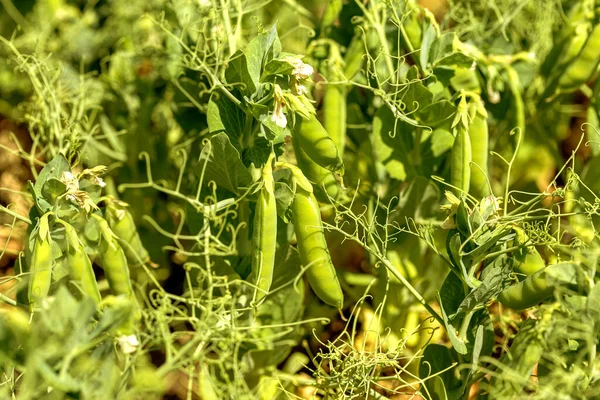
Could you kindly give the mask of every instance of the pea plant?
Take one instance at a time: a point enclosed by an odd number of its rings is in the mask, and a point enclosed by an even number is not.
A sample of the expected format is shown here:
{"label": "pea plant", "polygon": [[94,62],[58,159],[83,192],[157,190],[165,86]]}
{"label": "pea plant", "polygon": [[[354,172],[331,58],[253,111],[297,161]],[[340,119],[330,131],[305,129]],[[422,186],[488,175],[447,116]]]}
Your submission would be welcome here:
{"label": "pea plant", "polygon": [[600,258],[600,163],[600,4],[593,0],[562,1],[466,0],[129,0],[0,0],[0,391],[2,398],[27,399],[438,399],[595,398],[600,396],[598,263]]}

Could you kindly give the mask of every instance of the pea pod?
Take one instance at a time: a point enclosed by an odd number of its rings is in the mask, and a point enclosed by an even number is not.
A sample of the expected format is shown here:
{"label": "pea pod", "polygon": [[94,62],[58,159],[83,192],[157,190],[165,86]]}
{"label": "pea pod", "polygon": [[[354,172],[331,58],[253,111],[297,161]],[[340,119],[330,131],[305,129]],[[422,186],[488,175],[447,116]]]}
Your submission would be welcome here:
{"label": "pea pod", "polygon": [[600,24],[596,24],[593,28],[577,57],[572,61],[568,65],[558,81],[558,88],[560,92],[568,92],[576,90],[580,86],[588,81],[596,71],[600,62],[600,52],[597,50],[600,49]]}
{"label": "pea pod", "polygon": [[472,110],[472,118],[468,132],[472,155],[471,159],[473,164],[470,169],[470,189],[472,194],[479,199],[489,195],[489,187],[487,182],[488,168],[488,135],[487,112],[480,98],[479,100],[470,104]]}
{"label": "pea pod", "polygon": [[129,245],[124,246],[125,254],[130,265],[137,265],[150,261],[149,252],[144,247],[140,237],[133,217],[128,210],[128,204],[113,198],[109,198],[106,202],[106,219],[112,231],[122,240]]}
{"label": "pea pod", "polygon": [[344,55],[344,76],[348,79],[352,79],[362,68],[364,62],[365,50],[361,30],[357,30],[350,43]]}
{"label": "pea pod", "polygon": [[254,295],[254,302],[255,304],[261,301],[269,290],[272,282],[275,260],[277,229],[277,211],[274,187],[274,181],[272,169],[272,154],[263,169],[262,173],[263,185],[260,191],[255,211],[253,239],[254,247],[252,265],[252,272],[257,288]]}
{"label": "pea pod", "polygon": [[32,309],[40,306],[40,301],[48,296],[52,279],[53,258],[52,251],[52,239],[50,234],[49,217],[49,212],[40,217],[34,233],[35,239],[30,268],[29,302]]}
{"label": "pea pod", "polygon": [[318,120],[315,114],[311,114],[310,119],[299,118],[297,119],[293,134],[299,147],[302,147],[308,156],[316,163],[322,167],[332,171],[339,171],[342,175],[344,171],[344,166],[336,145],[320,122]]}
{"label": "pea pod", "polygon": [[471,143],[468,130],[469,124],[469,107],[464,95],[462,95],[452,127],[455,128],[456,135],[452,149],[451,158],[451,182],[457,195],[469,192],[470,182],[470,174],[472,155]]}
{"label": "pea pod", "polygon": [[523,229],[516,227],[512,227],[516,234],[515,242],[522,247],[515,252],[513,259],[513,265],[515,269],[524,274],[529,276],[544,268],[546,266],[545,262],[537,250],[534,245],[528,245],[529,239]]}
{"label": "pea pod", "polygon": [[292,205],[292,214],[300,259],[303,265],[308,268],[306,274],[313,290],[318,297],[327,304],[340,309],[343,305],[343,293],[336,274],[327,245],[323,231],[319,207],[315,196],[296,185],[296,192]]}
{"label": "pea pod", "polygon": [[67,256],[67,260],[69,268],[69,273],[76,282],[81,285],[82,293],[94,300],[96,304],[100,304],[101,298],[91,261],[86,253],[85,249],[79,238],[75,228],[69,224],[61,221],[65,228],[66,238],[68,243]]}
{"label": "pea pod", "polygon": [[329,82],[326,87],[323,99],[323,126],[328,134],[329,134],[341,156],[342,156],[345,149],[347,104],[346,103],[346,85],[339,82],[344,82],[345,78],[342,72],[342,61],[340,52],[337,45],[333,44],[328,47],[330,47],[329,70],[328,76]]}
{"label": "pea pod", "polygon": [[100,257],[105,274],[112,292],[116,295],[123,295],[131,299],[135,298],[131,281],[130,276],[129,268],[124,250],[120,245],[115,234],[110,228],[107,221],[100,217],[96,216],[98,221],[101,234],[100,245]]}
{"label": "pea pod", "polygon": [[[320,188],[324,188],[328,195],[334,198],[338,197],[340,190],[339,186],[332,172],[322,167],[313,161],[306,153],[302,147],[297,144],[297,139],[293,138],[294,151],[296,156],[297,164],[300,169],[309,180]],[[327,200],[323,198],[322,200]]]}
{"label": "pea pod", "polygon": [[328,28],[335,23],[343,7],[343,0],[328,0],[321,22],[321,31],[325,31]]}
{"label": "pea pod", "polygon": [[523,324],[513,341],[509,351],[500,359],[501,363],[501,368],[493,377],[490,383],[490,388],[494,398],[515,398],[522,394],[523,390],[531,375],[535,366],[540,360],[543,354],[545,347],[545,343],[536,325],[536,320],[530,319]]}
{"label": "pea pod", "polygon": [[469,192],[470,182],[470,165],[472,158],[472,152],[469,131],[463,127],[458,127],[451,155],[451,183],[455,188],[456,195]]}
{"label": "pea pod", "polygon": [[557,286],[574,285],[577,283],[577,265],[569,263],[559,263],[547,267],[538,271],[521,282],[506,289],[499,294],[498,301],[509,308],[520,310],[531,307],[552,296]]}

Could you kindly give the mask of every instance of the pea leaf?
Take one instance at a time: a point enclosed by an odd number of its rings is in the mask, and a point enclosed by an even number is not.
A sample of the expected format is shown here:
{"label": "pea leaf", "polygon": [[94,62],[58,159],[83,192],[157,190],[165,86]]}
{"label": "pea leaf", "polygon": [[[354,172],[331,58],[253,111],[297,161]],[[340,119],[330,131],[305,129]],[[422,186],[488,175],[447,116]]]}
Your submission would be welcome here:
{"label": "pea leaf", "polygon": [[456,318],[473,310],[478,307],[484,307],[486,303],[499,294],[503,290],[510,279],[510,274],[512,271],[512,260],[504,254],[498,257],[489,265],[484,269],[480,278],[481,284],[467,295],[461,303],[454,315],[449,315],[450,319]]}
{"label": "pea leaf", "polygon": [[236,148],[241,151],[243,147],[241,141],[245,127],[246,114],[230,99],[225,96],[222,93],[216,92],[211,95],[209,100],[207,112],[208,127],[211,134],[215,134],[225,132]]}
{"label": "pea leaf", "polygon": [[410,157],[411,151],[413,146],[412,127],[408,124],[402,121],[397,121],[390,109],[386,107],[380,107],[376,113],[373,120],[373,146],[378,159],[383,163],[388,173],[392,178],[403,181],[415,175],[415,170]]}
{"label": "pea leaf", "polygon": [[290,222],[289,221],[286,216],[287,211],[289,208],[293,199],[294,194],[292,190],[286,183],[282,182],[275,182],[275,193],[277,209],[277,213],[280,218],[286,222]]}
{"label": "pea leaf", "polygon": [[241,50],[237,50],[231,57],[225,71],[225,78],[228,83],[238,88],[240,92],[248,96],[250,96],[256,92],[257,86],[256,82],[253,79],[248,68],[247,56]]}
{"label": "pea leaf", "polygon": [[211,138],[211,139],[203,148],[195,171],[197,176],[201,177],[204,171],[203,178],[204,182],[213,181],[221,188],[228,190],[235,194],[240,194],[240,188],[248,188],[252,182],[252,176],[242,162],[239,152],[234,148],[230,141],[228,136],[224,133],[219,133]]}
{"label": "pea leaf", "polygon": [[258,87],[260,83],[260,77],[265,66],[272,60],[280,55],[281,51],[281,44],[279,40],[275,24],[269,31],[260,34],[250,41],[244,51],[246,58],[248,74],[254,85],[254,87]]}
{"label": "pea leaf", "polygon": [[[453,389],[460,385],[460,383],[453,373],[452,367],[458,364],[458,358],[447,347],[439,344],[429,344],[425,349],[419,367],[419,376],[420,378],[425,380],[425,384],[433,398],[437,398],[432,393],[442,394],[437,391],[440,387],[444,388],[443,396],[446,396],[445,389]],[[440,374],[436,376],[442,381],[441,385],[437,384],[432,385],[432,379],[425,379],[434,374]]]}

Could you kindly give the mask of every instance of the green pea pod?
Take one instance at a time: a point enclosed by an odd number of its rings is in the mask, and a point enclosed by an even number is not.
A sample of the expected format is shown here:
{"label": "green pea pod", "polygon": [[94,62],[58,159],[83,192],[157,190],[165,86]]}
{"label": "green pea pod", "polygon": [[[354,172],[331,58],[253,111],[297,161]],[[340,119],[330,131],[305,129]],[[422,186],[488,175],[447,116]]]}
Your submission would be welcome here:
{"label": "green pea pod", "polygon": [[558,90],[563,93],[576,90],[580,86],[588,81],[596,71],[600,62],[600,53],[598,49],[600,49],[600,24],[596,24],[590,34],[578,55],[574,60],[569,63],[564,72],[560,77],[558,81]]}
{"label": "green pea pod", "polygon": [[106,200],[106,219],[112,231],[122,240],[129,245],[124,247],[125,254],[130,265],[137,265],[150,261],[149,252],[144,247],[140,237],[133,217],[128,210],[128,204],[113,198]]}
{"label": "green pea pod", "polygon": [[70,224],[63,222],[64,227],[68,244],[67,255],[67,260],[69,268],[69,274],[81,287],[83,294],[94,300],[96,304],[100,304],[102,300],[93,269],[92,264],[87,254],[83,245],[80,240],[76,231]]}
{"label": "green pea pod", "polygon": [[325,9],[321,22],[321,30],[324,31],[328,28],[335,23],[343,7],[343,0],[329,0]]}
{"label": "green pea pod", "polygon": [[499,302],[508,307],[517,310],[525,309],[534,306],[553,295],[557,286],[573,285],[577,285],[577,265],[569,263],[559,263],[547,267],[538,271],[521,282],[508,288],[501,292],[498,298]]}
{"label": "green pea pod", "polygon": [[[328,195],[334,198],[338,198],[340,191],[340,187],[332,172],[322,167],[313,161],[306,153],[301,146],[297,145],[297,139],[293,138],[294,149],[298,166],[304,175],[320,189],[324,188]],[[318,191],[317,192],[317,196],[324,201],[327,200],[318,195],[323,193]]]}
{"label": "green pea pod", "polygon": [[124,250],[120,245],[115,234],[110,228],[107,221],[100,217],[97,217],[101,234],[100,245],[100,257],[105,274],[112,292],[116,295],[123,295],[131,299],[135,298],[131,281],[130,276],[129,268]]}
{"label": "green pea pod", "polygon": [[275,260],[277,229],[277,211],[272,168],[272,154],[262,171],[263,185],[260,191],[255,211],[253,237],[254,247],[252,265],[252,272],[257,288],[254,295],[254,303],[257,304],[263,299],[270,288],[272,283]]}
{"label": "green pea pod", "polygon": [[545,347],[545,343],[541,334],[536,327],[537,321],[530,319],[523,324],[519,330],[513,341],[509,351],[500,360],[501,366],[494,375],[490,383],[490,394],[499,399],[518,398],[522,393],[525,386],[529,380],[535,366],[540,360],[543,354]]}
{"label": "green pea pod", "polygon": [[513,229],[517,235],[515,240],[516,244],[522,246],[519,250],[516,251],[513,257],[513,266],[521,273],[527,275],[532,275],[546,266],[545,262],[537,250],[534,245],[527,245],[529,239],[523,229],[514,226]]}
{"label": "green pea pod", "polygon": [[472,155],[471,143],[468,130],[460,125],[456,131],[456,135],[451,154],[451,184],[457,189],[454,189],[457,195],[469,192],[470,182],[470,175]]}
{"label": "green pea pod", "polygon": [[300,259],[303,265],[308,268],[306,275],[315,294],[324,302],[339,309],[343,306],[343,293],[336,274],[335,268],[332,262],[323,231],[319,207],[315,196],[305,191],[300,187],[296,185],[296,192],[292,205],[292,214]]}
{"label": "green pea pod", "polygon": [[49,214],[47,213],[39,218],[36,228],[35,238],[30,269],[29,301],[32,309],[40,306],[40,301],[48,296],[52,279],[53,258],[52,251],[52,239],[50,233],[49,218]]}
{"label": "green pea pod", "polygon": [[345,78],[342,72],[342,59],[337,45],[330,45],[329,71],[328,76],[329,82],[326,87],[323,99],[323,126],[328,134],[329,134],[341,156],[343,156],[345,146],[346,134],[346,118],[347,114],[346,93],[346,85],[339,82],[344,82]]}
{"label": "green pea pod", "polygon": [[344,76],[348,79],[353,79],[356,74],[362,69],[364,62],[365,49],[362,37],[362,30],[357,30],[350,43],[344,55]]}
{"label": "green pea pod", "polygon": [[343,161],[334,142],[317,118],[313,113],[309,119],[297,118],[296,125],[293,134],[296,139],[299,146],[303,148],[307,155],[315,162],[322,167],[332,171],[339,171],[343,176],[344,168]]}
{"label": "green pea pod", "polygon": [[470,142],[473,164],[470,169],[470,186],[471,194],[478,198],[482,198],[489,195],[489,188],[487,180],[488,170],[488,155],[489,151],[488,138],[487,112],[481,100],[477,102],[470,103],[474,109],[473,115],[468,132]]}

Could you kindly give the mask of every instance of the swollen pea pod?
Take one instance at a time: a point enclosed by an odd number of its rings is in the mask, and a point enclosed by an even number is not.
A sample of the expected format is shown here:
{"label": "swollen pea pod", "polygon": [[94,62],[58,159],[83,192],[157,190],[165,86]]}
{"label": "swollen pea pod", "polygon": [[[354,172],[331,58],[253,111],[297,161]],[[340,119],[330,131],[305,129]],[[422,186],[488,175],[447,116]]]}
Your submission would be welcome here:
{"label": "swollen pea pod", "polygon": [[472,118],[468,131],[472,156],[472,165],[470,169],[470,188],[471,192],[475,197],[482,198],[489,195],[489,187],[487,182],[488,168],[488,135],[487,112],[481,99],[470,103]]}
{"label": "swollen pea pod", "polygon": [[577,57],[569,63],[565,70],[558,80],[558,90],[563,93],[573,91],[589,80],[596,71],[600,63],[600,53],[598,49],[600,49],[600,24],[596,24],[593,28]]}
{"label": "swollen pea pod", "polygon": [[107,221],[100,217],[94,214],[98,221],[101,234],[100,245],[100,256],[103,268],[111,290],[116,295],[123,295],[131,299],[135,299],[127,259],[124,251],[119,242],[115,233],[111,230]]}
{"label": "swollen pea pod", "polygon": [[329,134],[341,156],[343,156],[345,146],[346,134],[346,118],[347,114],[346,93],[346,85],[338,82],[344,82],[345,78],[342,72],[342,58],[338,46],[333,43],[330,47],[330,52],[328,74],[328,78],[329,82],[326,87],[323,99],[323,126],[328,134]]}
{"label": "swollen pea pod", "polygon": [[[331,171],[322,167],[312,160],[298,143],[297,139],[293,137],[292,141],[294,146],[294,150],[298,166],[309,180],[320,188],[324,188],[328,195],[333,198],[337,198],[340,192],[340,188],[334,175]],[[321,196],[318,197],[324,201],[327,200]],[[318,191],[316,195],[320,195]]]}
{"label": "swollen pea pod", "polygon": [[273,277],[273,271],[275,263],[276,242],[277,234],[277,212],[272,165],[273,155],[272,153],[262,171],[263,186],[260,191],[255,211],[253,230],[253,240],[254,246],[252,264],[252,274],[256,284],[257,288],[255,292],[253,302],[257,304],[262,301],[271,286]]}
{"label": "swollen pea pod", "polygon": [[310,119],[298,118],[294,128],[293,135],[299,147],[302,147],[308,156],[316,163],[322,167],[334,172],[339,171],[343,176],[344,168],[343,161],[335,144],[325,129],[318,120],[315,114],[311,114]]}
{"label": "swollen pea pod", "polygon": [[91,261],[86,253],[85,249],[78,236],[77,232],[73,226],[61,220],[58,221],[65,227],[65,235],[68,243],[67,256],[67,260],[69,268],[69,273],[75,282],[81,285],[81,289],[84,295],[90,297],[96,304],[100,304],[102,300],[93,269]]}
{"label": "swollen pea pod", "polygon": [[125,254],[130,265],[137,265],[148,262],[150,259],[148,251],[144,247],[140,237],[133,217],[128,210],[128,204],[119,200],[110,197],[105,201],[106,207],[106,219],[112,231],[123,241],[129,245],[124,246]]}
{"label": "swollen pea pod", "polygon": [[303,265],[308,268],[306,272],[311,287],[317,296],[327,304],[340,309],[343,305],[343,294],[327,245],[323,230],[319,206],[317,201],[313,194],[296,183],[296,192],[292,204],[292,214],[300,259]]}
{"label": "swollen pea pod", "polygon": [[34,233],[35,239],[30,268],[29,296],[30,308],[38,308],[41,300],[48,296],[52,279],[53,258],[52,249],[52,239],[50,233],[49,212],[40,217]]}
{"label": "swollen pea pod", "polygon": [[536,272],[522,281],[502,291],[498,297],[499,302],[508,307],[517,310],[525,309],[534,306],[553,295],[556,288],[562,286],[571,286],[577,284],[577,265],[570,263],[559,263],[547,267]]}
{"label": "swollen pea pod", "polygon": [[470,174],[472,155],[471,143],[468,128],[468,105],[463,95],[458,107],[457,116],[453,125],[458,124],[456,128],[456,135],[452,149],[451,158],[451,184],[454,186],[456,194],[460,196],[463,192],[468,194],[470,185]]}
{"label": "swollen pea pod", "polygon": [[512,227],[516,234],[515,243],[521,246],[515,253],[513,257],[513,266],[521,273],[527,275],[532,275],[546,266],[546,264],[534,245],[527,245],[529,238],[523,229],[516,227]]}

